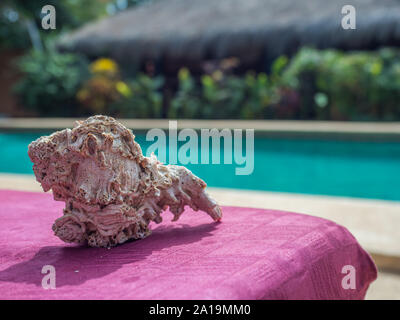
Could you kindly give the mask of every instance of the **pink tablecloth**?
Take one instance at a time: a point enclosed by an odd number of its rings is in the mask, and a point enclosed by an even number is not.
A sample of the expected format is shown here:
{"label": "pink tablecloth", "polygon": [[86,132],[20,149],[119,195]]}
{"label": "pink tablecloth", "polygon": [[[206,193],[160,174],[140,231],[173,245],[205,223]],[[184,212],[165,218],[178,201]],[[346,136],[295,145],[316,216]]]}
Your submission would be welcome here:
{"label": "pink tablecloth", "polygon": [[[171,223],[172,214],[164,212],[164,222],[159,225],[153,225],[154,233],[144,240],[131,242],[111,249],[89,248],[66,244],[53,235],[51,228],[54,219],[61,215],[63,203],[53,201],[51,194],[10,191],[2,190],[0,194],[0,299],[363,299],[369,285],[377,276],[376,268],[370,257],[359,245],[354,237],[344,228],[330,221],[306,215],[279,211],[233,207],[223,207],[224,216],[221,223],[215,223],[204,213],[187,209],[178,222]],[[41,283],[44,276],[41,272],[44,265],[54,265],[56,273],[56,289],[44,289]],[[342,268],[346,265],[352,265],[355,271],[356,289],[343,289],[342,284]]]}

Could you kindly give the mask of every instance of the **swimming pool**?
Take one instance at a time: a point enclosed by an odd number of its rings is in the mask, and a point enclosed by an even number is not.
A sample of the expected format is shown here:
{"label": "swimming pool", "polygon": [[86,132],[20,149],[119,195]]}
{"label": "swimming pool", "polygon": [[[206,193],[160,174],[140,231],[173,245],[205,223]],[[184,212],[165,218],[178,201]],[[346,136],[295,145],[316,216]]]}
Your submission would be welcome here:
{"label": "swimming pool", "polygon": [[[314,194],[358,197],[400,201],[400,143],[396,142],[348,141],[344,140],[271,137],[261,137],[255,136],[254,172],[250,175],[235,175],[236,164],[191,164],[187,165],[194,173],[206,181],[209,186],[218,187]],[[20,132],[0,132],[0,173],[12,173],[33,174],[30,160],[27,154],[27,145],[40,136],[49,132],[32,133]],[[146,141],[144,134],[140,134],[135,137],[141,145],[144,152],[153,142]]]}

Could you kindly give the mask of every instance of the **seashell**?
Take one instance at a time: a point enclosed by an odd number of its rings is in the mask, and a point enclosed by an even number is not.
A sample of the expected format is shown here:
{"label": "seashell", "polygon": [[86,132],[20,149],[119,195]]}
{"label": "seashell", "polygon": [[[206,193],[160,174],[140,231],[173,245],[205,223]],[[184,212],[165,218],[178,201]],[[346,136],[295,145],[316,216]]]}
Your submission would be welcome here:
{"label": "seashell", "polygon": [[215,221],[219,221],[222,216],[221,208],[205,191],[206,183],[183,166],[165,165],[158,161],[154,154],[149,157],[145,157],[132,132],[114,119],[106,116],[93,116],[84,121],[78,121],[73,129],[66,129],[41,137],[29,145],[28,154],[33,164],[33,170],[44,191],[52,190],[54,199],[65,202],[63,216],[57,219],[52,227],[55,234],[64,242],[85,243],[93,247],[109,247],[121,244],[131,239],[141,239],[150,235],[149,222],[159,223],[163,220],[160,213],[168,208],[174,215],[173,221],[177,221],[187,205],[196,210],[204,211]]}

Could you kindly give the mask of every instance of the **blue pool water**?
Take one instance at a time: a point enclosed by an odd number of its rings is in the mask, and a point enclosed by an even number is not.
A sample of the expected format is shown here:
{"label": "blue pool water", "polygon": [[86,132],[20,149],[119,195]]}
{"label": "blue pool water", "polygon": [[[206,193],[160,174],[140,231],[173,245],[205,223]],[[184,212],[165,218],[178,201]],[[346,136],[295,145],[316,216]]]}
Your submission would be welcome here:
{"label": "blue pool water", "polygon": [[[206,181],[209,186],[272,191],[345,196],[391,200],[400,200],[400,143],[392,142],[375,142],[295,139],[291,138],[277,138],[255,137],[254,172],[250,175],[235,175],[236,164],[220,164],[216,165],[192,164],[187,165],[194,173]],[[0,133],[0,172],[13,173],[33,174],[31,163],[27,154],[27,146],[33,140],[46,133],[8,133]],[[147,142],[144,135],[137,135],[136,139],[141,145],[144,152],[154,142]]]}

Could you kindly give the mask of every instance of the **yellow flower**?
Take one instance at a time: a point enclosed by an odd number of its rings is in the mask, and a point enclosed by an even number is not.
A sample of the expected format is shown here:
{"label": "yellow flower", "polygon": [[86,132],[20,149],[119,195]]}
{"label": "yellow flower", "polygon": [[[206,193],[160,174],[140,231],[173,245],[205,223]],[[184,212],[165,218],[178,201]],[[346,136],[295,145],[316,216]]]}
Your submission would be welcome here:
{"label": "yellow flower", "polygon": [[90,64],[90,71],[93,73],[109,73],[114,74],[118,72],[118,65],[112,59],[104,58],[100,58]]}
{"label": "yellow flower", "polygon": [[116,88],[119,93],[124,96],[127,97],[131,96],[132,93],[129,87],[126,83],[122,81],[118,81],[116,84]]}
{"label": "yellow flower", "polygon": [[188,69],[186,68],[181,68],[179,71],[178,76],[179,80],[183,81],[188,79],[190,75],[190,73]]}
{"label": "yellow flower", "polygon": [[372,65],[370,70],[373,75],[375,75],[375,76],[380,74],[382,70],[382,64],[378,62],[374,62]]}

